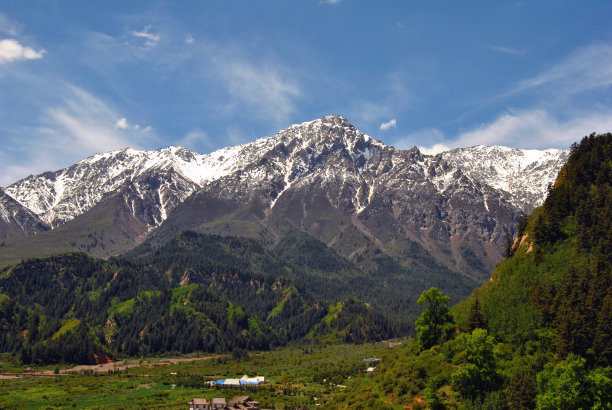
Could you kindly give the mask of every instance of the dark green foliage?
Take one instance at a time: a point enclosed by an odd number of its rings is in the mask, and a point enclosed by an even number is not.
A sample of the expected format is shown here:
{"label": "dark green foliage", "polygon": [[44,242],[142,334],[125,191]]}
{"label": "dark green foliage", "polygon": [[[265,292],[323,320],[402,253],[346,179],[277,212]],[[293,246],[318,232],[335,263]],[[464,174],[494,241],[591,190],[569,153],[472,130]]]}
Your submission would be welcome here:
{"label": "dark green foliage", "polygon": [[[403,240],[395,242],[389,256],[370,244],[357,254],[352,262],[348,260],[322,242],[301,231],[293,230],[283,237],[273,249],[273,254],[289,267],[285,273],[298,288],[306,290],[322,299],[336,301],[356,298],[370,304],[383,313],[392,321],[396,334],[414,334],[414,321],[420,313],[415,301],[419,293],[435,284],[454,300],[470,292],[477,283],[465,278],[461,282],[457,280],[456,274],[438,265],[427,251],[414,242]],[[468,248],[463,249],[467,257],[477,258],[473,252]],[[342,241],[335,243],[334,248],[343,250]],[[404,261],[405,265],[400,264],[398,260]],[[428,272],[425,276],[422,271]]]}
{"label": "dark green foliage", "polygon": [[535,376],[527,371],[522,370],[511,377],[508,384],[507,395],[507,399],[508,407],[512,410],[526,410],[534,408],[537,392]]}
{"label": "dark green foliage", "polygon": [[466,400],[461,407],[462,410],[506,410],[508,407],[503,392],[499,391],[494,391],[486,394],[482,397],[471,400],[471,399]]}
{"label": "dark green foliage", "polygon": [[94,353],[101,351],[99,343],[91,334],[87,325],[80,323],[76,329],[65,333],[58,337],[47,340],[34,344],[31,350],[31,362],[38,364],[69,363],[95,364]]}
{"label": "dark green foliage", "polygon": [[425,393],[425,397],[428,403],[432,410],[441,410],[445,408],[445,406],[440,397],[438,391],[439,386],[440,388],[441,382],[436,378],[431,378],[427,385],[427,389]]}
{"label": "dark green foliage", "polygon": [[532,288],[531,301],[540,309],[547,324],[552,324],[558,332],[557,351],[561,358],[572,352],[602,363],[612,363],[612,351],[606,347],[612,336],[610,321],[610,303],[606,298],[612,289],[612,194],[612,134],[585,137],[579,145],[573,146],[572,154],[545,202],[543,212],[539,214],[534,223],[535,254],[536,262],[541,262],[544,249],[549,254],[571,251],[576,256],[565,266],[558,266],[552,280],[550,273],[537,277]]}
{"label": "dark green foliage", "polygon": [[447,339],[451,336],[454,329],[452,325],[453,321],[447,305],[450,299],[436,288],[432,287],[424,292],[416,302],[420,305],[426,305],[426,309],[416,321],[417,337],[417,342],[421,350],[427,349]]}
{"label": "dark green foliage", "polygon": [[372,342],[389,338],[394,334],[392,326],[387,318],[354,298],[350,298],[342,302],[339,309],[329,322],[323,321],[314,329],[314,335],[320,338],[328,339],[338,337],[345,343],[361,343]]}
{"label": "dark green foliage", "polygon": [[[102,261],[77,253],[27,261],[6,270],[0,277],[0,323],[6,331],[0,333],[0,351],[11,353],[25,363],[92,363],[96,352],[130,357],[203,351],[210,352],[228,352],[237,349],[260,350],[303,339],[316,328],[321,329],[321,323],[328,313],[329,302],[315,299],[307,286],[293,278],[289,267],[252,240],[227,237],[209,236],[185,231],[153,253],[138,254]],[[355,300],[347,300],[335,318],[324,322],[325,332],[341,334],[339,341],[364,342],[395,336],[394,327],[385,316]]]}
{"label": "dark green foliage", "polygon": [[540,393],[537,397],[536,409],[550,409],[607,408],[612,402],[612,368],[599,368],[590,372],[586,366],[586,360],[570,353],[565,360],[555,365],[549,363],[537,378],[538,388]]}
{"label": "dark green foliage", "polygon": [[471,308],[466,323],[466,328],[468,332],[472,332],[474,330],[478,328],[483,329],[487,329],[487,324],[485,319],[481,312],[480,308],[480,304],[478,298],[476,298],[474,303]]}
{"label": "dark green foliage", "polygon": [[457,344],[465,346],[461,349],[466,352],[467,363],[458,371],[452,375],[452,386],[464,397],[473,400],[484,397],[488,393],[498,388],[501,384],[500,376],[497,372],[497,366],[493,351],[494,343],[494,339],[483,329],[475,329],[471,335],[464,333],[457,338]]}

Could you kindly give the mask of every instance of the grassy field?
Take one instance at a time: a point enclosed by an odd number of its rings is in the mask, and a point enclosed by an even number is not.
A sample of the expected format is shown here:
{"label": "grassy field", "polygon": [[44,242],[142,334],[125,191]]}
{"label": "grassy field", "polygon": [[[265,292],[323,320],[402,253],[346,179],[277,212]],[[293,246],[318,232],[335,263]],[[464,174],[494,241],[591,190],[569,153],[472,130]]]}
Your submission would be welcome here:
{"label": "grassy field", "polygon": [[[211,359],[160,365],[157,358],[117,363],[127,365],[127,369],[96,374],[88,370],[77,373],[47,377],[28,377],[0,380],[0,408],[7,408],[130,408],[151,408],[165,406],[177,408],[187,408],[186,403],[194,397],[224,397],[228,400],[237,395],[245,394],[260,402],[263,408],[292,408],[306,405],[313,407],[315,403],[323,403],[333,390],[342,389],[338,384],[346,385],[367,367],[361,359],[379,356],[390,349],[389,345],[383,342],[375,344],[315,346],[285,348],[267,352],[249,352],[246,358],[244,351]],[[218,389],[206,386],[205,382],[214,378],[239,378],[245,375],[251,376],[265,376],[269,383],[263,387],[245,391],[237,389]],[[5,363],[0,364],[5,372],[18,370]]]}

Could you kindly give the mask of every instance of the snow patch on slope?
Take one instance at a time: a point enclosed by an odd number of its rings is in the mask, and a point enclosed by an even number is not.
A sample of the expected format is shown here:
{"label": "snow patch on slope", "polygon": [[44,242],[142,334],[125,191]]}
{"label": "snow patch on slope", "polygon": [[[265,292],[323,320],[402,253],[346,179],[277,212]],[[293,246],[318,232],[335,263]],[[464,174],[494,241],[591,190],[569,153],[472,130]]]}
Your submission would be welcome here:
{"label": "snow patch on slope", "polygon": [[[481,146],[447,151],[434,156],[424,155],[417,150],[397,151],[359,131],[341,116],[328,116],[323,118],[291,126],[272,137],[263,137],[249,143],[221,149],[208,154],[198,154],[181,147],[173,146],[153,151],[142,151],[129,148],[94,155],[62,170],[28,177],[6,188],[7,193],[51,227],[56,227],[91,209],[106,196],[132,182],[140,199],[153,196],[158,210],[149,224],[151,228],[162,223],[175,206],[197,190],[221,178],[230,176],[248,190],[254,191],[265,186],[270,187],[270,196],[264,199],[270,209],[287,190],[299,184],[316,181],[323,187],[340,186],[340,192],[347,192],[346,197],[329,199],[331,203],[360,213],[370,204],[381,175],[388,175],[386,182],[405,186],[412,180],[421,184],[433,184],[440,193],[458,188],[458,179],[465,177],[471,182],[489,186],[496,190],[507,192],[516,207],[527,209],[543,202],[547,184],[554,180],[559,168],[567,158],[567,151],[553,150],[543,151]],[[390,169],[379,170],[371,162],[382,152],[389,157]],[[154,192],[148,194],[141,185],[147,185],[147,178],[155,180]],[[487,197],[483,197],[484,207],[488,210]],[[225,187],[231,193],[232,187]]]}

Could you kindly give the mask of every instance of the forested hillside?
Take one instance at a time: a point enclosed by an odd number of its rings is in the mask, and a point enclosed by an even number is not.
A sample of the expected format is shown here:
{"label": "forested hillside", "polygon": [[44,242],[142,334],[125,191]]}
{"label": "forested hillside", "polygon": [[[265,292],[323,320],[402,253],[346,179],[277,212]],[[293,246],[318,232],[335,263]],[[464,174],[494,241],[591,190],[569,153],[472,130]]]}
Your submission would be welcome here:
{"label": "forested hillside", "polygon": [[384,316],[354,298],[324,299],[312,292],[291,268],[252,240],[184,232],[153,253],[141,248],[139,254],[103,261],[77,252],[43,259],[27,260],[0,273],[0,350],[25,363],[90,363],[113,357],[127,357],[196,352],[225,352],[240,349],[266,349],[293,341],[313,340],[363,342],[390,337],[395,334],[394,325]]}
{"label": "forested hillside", "polygon": [[612,401],[612,238],[612,134],[586,136],[580,143],[572,146],[570,158],[561,171],[544,204],[521,223],[514,246],[508,249],[509,257],[497,267],[490,282],[475,291],[471,297],[447,312],[448,298],[435,288],[425,292],[419,301],[426,309],[417,322],[417,337],[415,342],[384,357],[375,376],[361,378],[335,396],[334,407],[354,408],[360,403],[369,403],[366,407],[391,408],[409,405],[413,408],[552,409],[609,408]]}

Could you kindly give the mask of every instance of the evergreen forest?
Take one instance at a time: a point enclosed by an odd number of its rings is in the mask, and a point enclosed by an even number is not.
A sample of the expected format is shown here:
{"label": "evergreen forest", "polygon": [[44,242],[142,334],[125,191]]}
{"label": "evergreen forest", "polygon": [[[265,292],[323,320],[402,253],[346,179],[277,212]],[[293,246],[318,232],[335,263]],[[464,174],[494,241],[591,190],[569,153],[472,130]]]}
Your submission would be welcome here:
{"label": "evergreen forest", "polygon": [[[348,296],[351,290],[347,289],[332,300],[333,286],[326,292],[318,292],[321,283],[313,280],[307,265],[300,267],[284,262],[253,240],[183,232],[159,249],[152,251],[145,246],[128,256],[106,260],[96,259],[81,253],[70,253],[42,259],[31,259],[5,269],[0,275],[0,324],[4,330],[0,335],[0,352],[9,354],[23,364],[41,365],[59,363],[91,364],[112,359],[201,352],[231,352],[237,350],[265,350],[291,342],[358,343],[374,341],[395,336],[397,326],[383,314],[357,299]],[[345,263],[336,256],[321,253],[325,263]]]}

